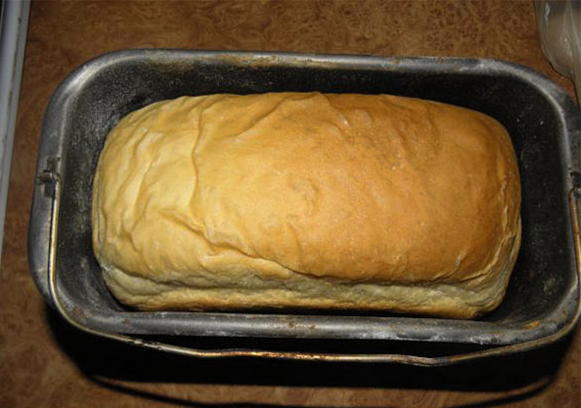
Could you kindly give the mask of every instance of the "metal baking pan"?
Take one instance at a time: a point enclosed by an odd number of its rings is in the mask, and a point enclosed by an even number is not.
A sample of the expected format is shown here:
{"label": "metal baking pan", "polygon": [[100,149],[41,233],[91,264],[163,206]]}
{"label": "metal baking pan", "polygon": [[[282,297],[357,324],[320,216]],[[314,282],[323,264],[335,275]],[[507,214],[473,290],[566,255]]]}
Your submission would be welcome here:
{"label": "metal baking pan", "polygon": [[[88,62],[69,75],[55,92],[46,111],[42,131],[29,232],[29,257],[31,272],[42,294],[69,322],[86,331],[127,342],[183,354],[210,357],[238,355],[320,360],[385,361],[426,365],[441,365],[474,358],[526,350],[555,341],[572,329],[579,315],[579,218],[581,114],[565,92],[549,80],[528,68],[496,60],[437,58],[389,58],[361,56],[169,50],[129,50],[107,54]],[[181,96],[217,93],[257,93],[280,91],[315,91],[339,93],[393,94],[434,100],[472,108],[496,118],[508,129],[517,153],[522,181],[523,245],[503,303],[495,311],[475,321],[372,314],[279,311],[270,313],[142,312],[127,310],[116,302],[105,287],[92,251],[90,216],[92,178],[99,152],[110,129],[125,115],[152,102]],[[345,353],[305,352],[300,349],[310,339],[327,339],[328,343],[356,340],[426,342],[481,345],[478,350],[456,356],[427,357],[390,353],[368,354],[359,349]],[[161,335],[229,338],[235,347],[237,338],[272,338],[293,339],[296,350],[280,352],[254,348],[219,350],[199,349],[163,344],[143,339],[143,335]]]}

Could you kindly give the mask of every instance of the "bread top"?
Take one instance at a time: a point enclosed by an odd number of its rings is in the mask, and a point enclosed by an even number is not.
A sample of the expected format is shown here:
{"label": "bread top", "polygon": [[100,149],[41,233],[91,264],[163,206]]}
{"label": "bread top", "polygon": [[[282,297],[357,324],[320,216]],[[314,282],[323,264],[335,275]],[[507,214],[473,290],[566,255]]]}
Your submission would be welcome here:
{"label": "bread top", "polygon": [[275,93],[251,95],[216,95],[180,98],[153,104],[126,116],[109,134],[99,162],[94,185],[93,219],[95,252],[100,262],[136,276],[185,275],[208,269],[222,273],[252,265],[265,279],[286,277],[294,273],[346,281],[413,284],[448,283],[475,289],[490,282],[515,261],[510,258],[520,232],[520,185],[515,155],[507,132],[497,121],[483,114],[463,108],[423,100],[385,95],[297,93]]}

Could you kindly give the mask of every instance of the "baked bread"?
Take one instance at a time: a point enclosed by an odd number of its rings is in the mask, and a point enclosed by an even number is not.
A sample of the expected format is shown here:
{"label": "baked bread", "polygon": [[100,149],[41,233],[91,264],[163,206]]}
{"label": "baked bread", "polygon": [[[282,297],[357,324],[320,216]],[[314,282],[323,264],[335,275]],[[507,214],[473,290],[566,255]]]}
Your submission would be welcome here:
{"label": "baked bread", "polygon": [[297,93],[189,96],[156,103],[127,115],[109,134],[98,163],[93,189],[93,239],[95,255],[102,268],[107,285],[119,302],[143,310],[224,310],[258,308],[369,309],[470,319],[496,307],[503,297],[520,245],[520,183],[514,150],[507,132],[497,121],[481,113],[436,102],[384,95]]}

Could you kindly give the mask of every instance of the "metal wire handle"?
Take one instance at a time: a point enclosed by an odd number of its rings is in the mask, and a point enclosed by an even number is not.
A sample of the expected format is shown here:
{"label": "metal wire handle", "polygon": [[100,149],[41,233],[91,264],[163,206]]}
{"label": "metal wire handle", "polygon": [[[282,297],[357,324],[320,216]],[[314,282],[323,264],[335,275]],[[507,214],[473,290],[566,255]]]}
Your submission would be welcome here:
{"label": "metal wire handle", "polygon": [[581,199],[581,187],[574,187],[569,193],[569,201],[572,223],[574,244],[577,262],[577,305],[574,317],[558,331],[550,335],[530,341],[470,352],[436,357],[428,357],[415,355],[382,353],[374,354],[362,354],[350,353],[342,354],[311,352],[274,351],[250,349],[199,349],[142,339],[129,335],[107,332],[85,326],[74,319],[63,304],[60,297],[57,282],[56,260],[58,221],[61,196],[62,181],[60,175],[53,169],[43,170],[38,179],[46,185],[52,184],[52,194],[48,263],[48,285],[49,293],[58,312],[73,326],[85,332],[95,335],[129,344],[159,351],[163,351],[185,356],[202,358],[255,357],[290,360],[315,361],[392,363],[427,367],[444,366],[488,357],[497,356],[526,351],[553,343],[563,337],[572,330],[581,314],[581,236],[579,207],[577,201]]}

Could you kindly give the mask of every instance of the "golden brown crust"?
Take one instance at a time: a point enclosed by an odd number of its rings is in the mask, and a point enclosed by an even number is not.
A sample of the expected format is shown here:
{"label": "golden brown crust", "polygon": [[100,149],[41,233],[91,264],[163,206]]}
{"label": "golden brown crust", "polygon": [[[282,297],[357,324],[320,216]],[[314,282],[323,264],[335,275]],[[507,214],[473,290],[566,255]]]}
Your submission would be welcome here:
{"label": "golden brown crust", "polygon": [[520,238],[520,185],[514,152],[505,129],[490,117],[470,110],[428,101],[383,95],[277,93],[256,95],[217,95],[181,98],[154,104],[127,116],[109,135],[98,166],[94,187],[93,215],[95,252],[113,292],[125,303],[147,309],[180,308],[235,308],[278,306],[384,309],[468,318],[495,307],[502,297],[517,254]]}

